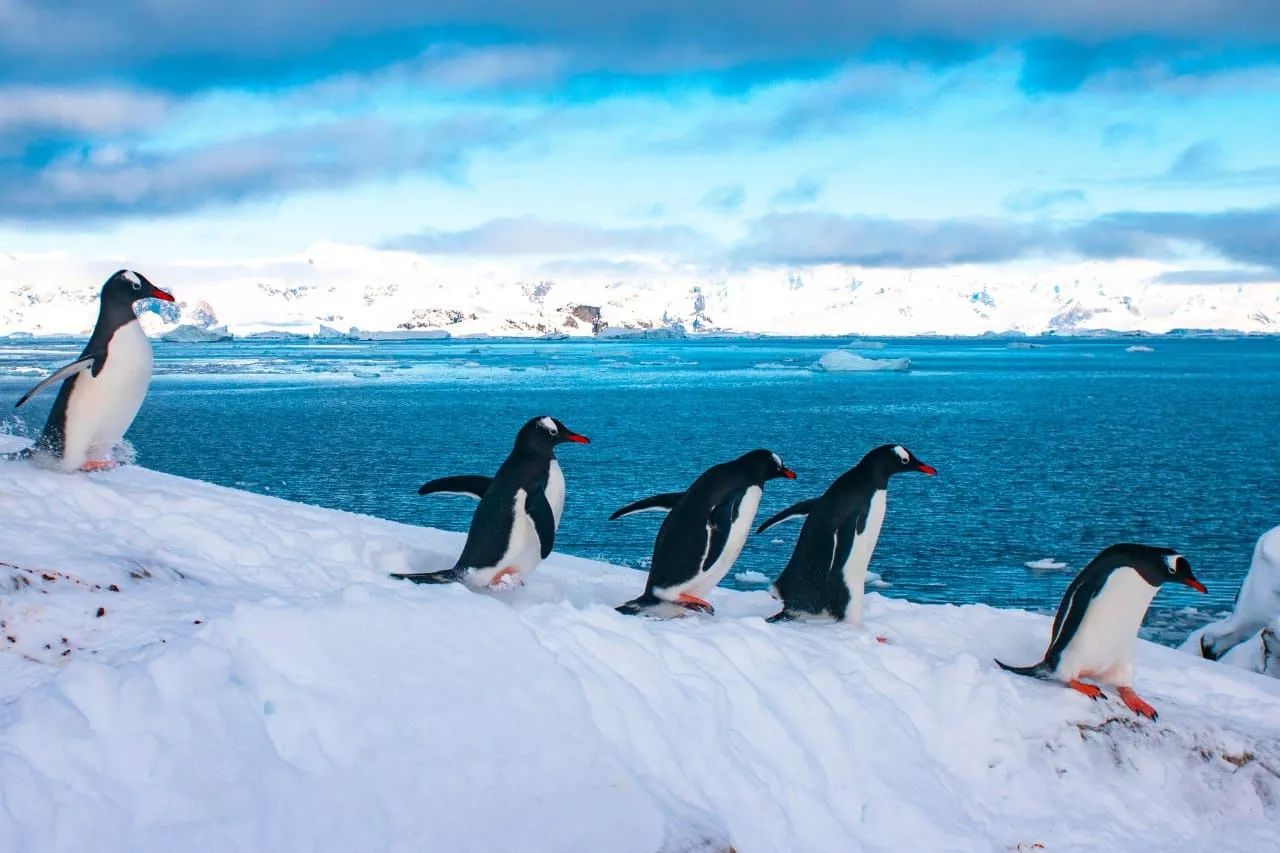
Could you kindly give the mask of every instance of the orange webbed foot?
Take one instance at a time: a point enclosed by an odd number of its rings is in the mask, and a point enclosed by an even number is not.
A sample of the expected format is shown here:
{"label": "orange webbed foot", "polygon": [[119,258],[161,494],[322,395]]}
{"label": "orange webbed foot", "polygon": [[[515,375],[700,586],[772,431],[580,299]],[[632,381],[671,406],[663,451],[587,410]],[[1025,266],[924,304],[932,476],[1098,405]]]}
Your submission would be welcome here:
{"label": "orange webbed foot", "polygon": [[78,469],[83,472],[95,472],[111,470],[117,467],[117,463],[109,460],[88,460]]}
{"label": "orange webbed foot", "polygon": [[710,614],[714,614],[714,607],[708,602],[696,596],[687,593],[683,593],[677,596],[678,602],[690,610]]}
{"label": "orange webbed foot", "polygon": [[1072,689],[1077,691],[1094,700],[1105,699],[1106,695],[1099,687],[1073,679],[1067,682],[1067,686]]}
{"label": "orange webbed foot", "polygon": [[888,644],[891,642],[889,638],[881,635],[876,635],[875,639],[878,644]]}
{"label": "orange webbed foot", "polygon": [[517,569],[512,567],[508,567],[502,569],[493,576],[489,583],[490,589],[500,589],[515,586],[522,585],[517,573]]}
{"label": "orange webbed foot", "polygon": [[1120,687],[1118,691],[1120,698],[1128,708],[1138,714],[1154,721],[1158,718],[1158,714],[1152,706],[1139,697],[1133,689],[1129,687]]}

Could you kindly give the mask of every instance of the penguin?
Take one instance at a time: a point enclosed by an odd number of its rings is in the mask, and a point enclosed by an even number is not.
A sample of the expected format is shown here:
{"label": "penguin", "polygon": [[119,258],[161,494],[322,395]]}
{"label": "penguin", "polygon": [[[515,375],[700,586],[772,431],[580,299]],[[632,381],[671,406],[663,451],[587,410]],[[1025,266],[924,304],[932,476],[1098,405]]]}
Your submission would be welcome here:
{"label": "penguin", "polygon": [[802,501],[776,514],[759,527],[758,534],[783,521],[799,517],[806,518],[789,561],[773,587],[774,595],[783,602],[783,609],[768,621],[827,617],[861,626],[866,573],[879,537],[886,510],[887,485],[891,476],[912,470],[936,477],[937,470],[918,459],[902,445],[883,445],[868,452],[858,464],[837,478],[820,497]]}
{"label": "penguin", "polygon": [[62,383],[41,436],[32,446],[7,458],[46,457],[56,461],[56,468],[65,471],[101,471],[115,466],[108,456],[130,427],[146,395],[152,374],[152,349],[133,309],[133,303],[148,297],[173,303],[173,295],[154,286],[144,275],[128,270],[119,270],[108,279],[101,290],[99,316],[89,340],[79,358],[48,376],[19,399],[15,409],[57,382]]}
{"label": "penguin", "polygon": [[1138,544],[1115,544],[1101,551],[1070,584],[1055,615],[1050,643],[1041,661],[1026,667],[1011,666],[996,660],[1001,668],[1020,675],[1059,681],[1093,699],[1106,698],[1100,687],[1081,681],[1085,678],[1116,686],[1121,699],[1130,710],[1155,721],[1158,713],[1132,690],[1134,648],[1138,631],[1150,603],[1160,586],[1168,582],[1180,583],[1204,594],[1208,591],[1194,576],[1188,560],[1172,549]]}
{"label": "penguin", "polygon": [[530,420],[518,431],[512,451],[493,477],[469,475],[440,478],[421,485],[418,494],[461,494],[479,499],[462,552],[452,568],[435,572],[392,574],[394,578],[429,584],[460,581],[473,588],[516,586],[551,553],[564,506],[565,480],[553,450],[563,443],[590,444],[589,439],[567,428],[561,421],[545,415]]}
{"label": "penguin", "polygon": [[739,555],[752,526],[766,482],[776,478],[795,479],[796,473],[785,466],[777,453],[763,449],[751,451],[734,460],[715,465],[698,477],[685,492],[658,494],[622,507],[610,516],[610,521],[643,511],[668,511],[656,537],[648,580],[642,595],[616,608],[621,614],[669,617],[695,612],[714,614],[714,608],[704,597],[723,579]]}

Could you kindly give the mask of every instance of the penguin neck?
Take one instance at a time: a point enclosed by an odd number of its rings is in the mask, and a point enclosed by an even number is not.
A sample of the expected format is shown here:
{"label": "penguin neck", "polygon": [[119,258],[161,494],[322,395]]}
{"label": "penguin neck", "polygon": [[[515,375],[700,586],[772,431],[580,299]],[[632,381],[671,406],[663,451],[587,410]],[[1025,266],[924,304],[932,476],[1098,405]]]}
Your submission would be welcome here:
{"label": "penguin neck", "polygon": [[93,339],[105,341],[118,329],[138,319],[131,303],[108,302],[104,300],[101,305],[99,315],[92,335]]}
{"label": "penguin neck", "polygon": [[855,475],[851,479],[859,480],[868,484],[875,491],[887,490],[890,474],[875,460],[863,460],[849,473]]}

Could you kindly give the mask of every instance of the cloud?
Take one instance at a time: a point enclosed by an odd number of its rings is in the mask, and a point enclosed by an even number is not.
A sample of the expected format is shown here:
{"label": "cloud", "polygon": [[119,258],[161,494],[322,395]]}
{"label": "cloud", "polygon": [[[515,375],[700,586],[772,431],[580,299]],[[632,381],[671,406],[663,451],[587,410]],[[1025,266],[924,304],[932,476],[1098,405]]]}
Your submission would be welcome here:
{"label": "cloud", "polygon": [[1280,270],[1252,269],[1210,269],[1206,270],[1182,270],[1163,273],[1156,277],[1156,282],[1164,284],[1194,284],[1199,285],[1269,283],[1280,282]]}
{"label": "cloud", "polygon": [[457,231],[428,230],[418,234],[404,236],[388,241],[386,247],[428,254],[494,256],[525,255],[579,255],[597,252],[673,255],[693,255],[708,250],[710,243],[706,237],[692,228],[677,225],[622,228],[610,228],[566,222],[547,221],[532,217],[512,217],[491,220],[475,227]]}
{"label": "cloud", "polygon": [[747,238],[733,250],[737,262],[788,265],[835,263],[874,267],[937,267],[957,264],[996,263],[1046,256],[1066,256],[1100,260],[1177,258],[1188,249],[1210,252],[1232,263],[1280,270],[1280,206],[1205,213],[1157,212],[1120,212],[1105,214],[1083,222],[1021,222],[993,219],[965,218],[934,220],[909,220],[816,213],[771,214],[751,222]]}
{"label": "cloud", "polygon": [[1260,184],[1280,182],[1280,166],[1268,166],[1243,169],[1230,168],[1225,164],[1223,146],[1216,140],[1207,139],[1192,144],[1179,153],[1164,174],[1156,178],[1156,182],[1182,185],[1189,184],[1228,186],[1254,186]]}
{"label": "cloud", "polygon": [[482,113],[424,124],[400,125],[376,119],[356,119],[327,122],[225,141],[194,148],[158,152],[135,148],[107,146],[69,151],[31,171],[20,165],[0,168],[0,220],[35,221],[88,220],[185,212],[211,205],[274,197],[284,193],[339,186],[366,178],[395,175],[411,170],[456,176],[471,152],[512,142],[520,137],[519,127]]}
{"label": "cloud", "polygon": [[1053,191],[1041,191],[1030,189],[1024,189],[1007,195],[1002,202],[1002,206],[1007,210],[1014,213],[1037,213],[1064,207],[1087,207],[1088,203],[1085,195],[1082,191],[1073,189]]}
{"label": "cloud", "polygon": [[731,213],[740,210],[745,201],[746,194],[745,189],[740,183],[715,187],[705,193],[698,203],[702,208],[723,213]]}

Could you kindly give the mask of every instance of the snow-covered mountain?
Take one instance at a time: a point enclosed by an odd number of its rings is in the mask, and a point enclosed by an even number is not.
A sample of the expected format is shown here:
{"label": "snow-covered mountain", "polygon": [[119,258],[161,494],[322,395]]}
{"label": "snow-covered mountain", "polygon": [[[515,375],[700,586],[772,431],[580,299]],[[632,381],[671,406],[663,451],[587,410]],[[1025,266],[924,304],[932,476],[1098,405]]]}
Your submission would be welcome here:
{"label": "snow-covered mountain", "polygon": [[[963,267],[915,270],[867,269],[833,265],[791,269],[726,270],[719,274],[675,268],[624,277],[578,271],[554,278],[511,263],[444,261],[409,253],[327,243],[314,246],[304,255],[235,266],[197,264],[140,266],[143,272],[178,296],[177,306],[149,305],[143,322],[156,334],[187,326],[179,335],[225,326],[236,336],[277,331],[307,334],[347,334],[351,329],[408,335],[435,332],[513,336],[617,334],[620,330],[674,329],[688,333],[725,332],[776,334],[976,335],[985,333],[1068,334],[1105,330],[1159,333],[1188,328],[1255,333],[1280,332],[1280,284],[1172,285],[1156,280],[1168,268],[1149,262],[1090,263],[1053,268]],[[112,268],[50,256],[0,257],[0,333],[82,334],[93,325],[97,290]]]}

